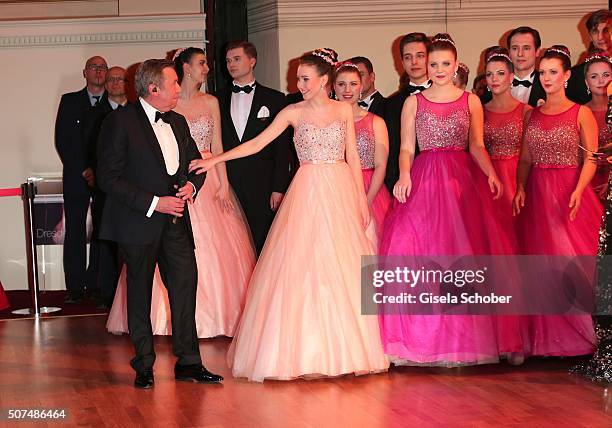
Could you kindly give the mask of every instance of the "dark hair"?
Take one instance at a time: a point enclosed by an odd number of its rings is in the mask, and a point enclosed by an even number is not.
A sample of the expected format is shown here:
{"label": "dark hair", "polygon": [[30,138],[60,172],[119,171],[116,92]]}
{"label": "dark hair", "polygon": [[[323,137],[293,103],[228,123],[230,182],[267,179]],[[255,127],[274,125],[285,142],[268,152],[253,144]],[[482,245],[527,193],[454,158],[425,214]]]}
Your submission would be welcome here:
{"label": "dark hair", "polygon": [[137,95],[144,98],[144,97],[148,96],[148,88],[151,83],[157,86],[161,86],[163,82],[163,70],[166,68],[170,68],[174,69],[174,62],[166,59],[148,59],[140,64],[135,75],[135,83]]}
{"label": "dark hair", "polygon": [[570,51],[566,46],[562,45],[554,45],[546,49],[545,53],[542,55],[541,60],[554,58],[559,59],[562,63],[563,70],[567,71],[571,69],[571,64]]}
{"label": "dark hair", "polygon": [[590,14],[586,22],[586,26],[589,33],[595,30],[599,24],[603,23],[607,23],[608,20],[612,19],[612,13],[608,10],[604,9],[600,9]]}
{"label": "dark hair", "polygon": [[511,46],[511,40],[515,35],[520,34],[531,34],[534,42],[535,48],[538,49],[541,47],[541,38],[539,33],[537,30],[527,26],[522,26],[512,30],[507,37],[506,43],[509,50]]}
{"label": "dark hair", "polygon": [[179,84],[182,82],[184,75],[183,65],[191,62],[192,57],[196,54],[206,55],[203,49],[195,47],[190,47],[183,50],[177,55],[175,51],[176,58],[175,56],[174,61],[174,67],[178,77]]}
{"label": "dark hair", "polygon": [[339,65],[335,69],[333,76],[333,82],[335,83],[337,78],[339,74],[347,72],[350,73],[356,73],[360,81],[362,80],[361,74],[355,63],[351,60],[337,64]]}
{"label": "dark hair", "polygon": [[457,51],[454,42],[449,34],[445,33],[438,33],[433,37],[430,45],[429,45],[427,50],[428,54],[437,51],[450,51],[454,54],[455,60],[457,57]]}
{"label": "dark hair", "polygon": [[457,70],[457,74],[456,79],[458,83],[462,86],[467,86],[469,75],[469,69],[465,64],[461,63],[459,63]]}
{"label": "dark hair", "polygon": [[357,56],[348,60],[348,62],[358,65],[360,64],[364,65],[370,74],[373,73],[373,65],[371,61],[366,57],[361,56]]}
{"label": "dark hair", "polygon": [[333,49],[327,48],[320,48],[322,49],[317,49],[300,57],[299,61],[300,65],[310,65],[315,67],[319,76],[328,75],[328,82],[331,84],[333,80],[333,70],[338,58],[337,54]]}
{"label": "dark hair", "polygon": [[250,58],[257,60],[257,51],[255,47],[252,43],[242,40],[234,41],[230,42],[226,45],[225,54],[230,50],[241,48],[243,49],[245,54]]}
{"label": "dark hair", "polygon": [[596,63],[602,63],[606,64],[612,68],[612,64],[611,59],[606,52],[600,49],[593,49],[589,54],[585,60],[584,72],[585,78],[589,70],[590,66]]}
{"label": "dark hair", "polygon": [[423,43],[427,50],[430,44],[430,41],[426,35],[426,34],[419,32],[412,32],[414,33],[409,33],[402,37],[400,41],[399,46],[400,56],[403,56],[403,50],[405,46],[410,43]]}
{"label": "dark hair", "polygon": [[505,63],[510,72],[513,73],[514,71],[514,66],[509,56],[509,52],[506,48],[498,46],[493,46],[485,49],[485,65],[491,62],[501,62]]}
{"label": "dark hair", "polygon": [[485,94],[486,88],[486,77],[485,73],[481,73],[483,74],[478,74],[474,79],[472,84],[473,92],[474,93],[480,97]]}

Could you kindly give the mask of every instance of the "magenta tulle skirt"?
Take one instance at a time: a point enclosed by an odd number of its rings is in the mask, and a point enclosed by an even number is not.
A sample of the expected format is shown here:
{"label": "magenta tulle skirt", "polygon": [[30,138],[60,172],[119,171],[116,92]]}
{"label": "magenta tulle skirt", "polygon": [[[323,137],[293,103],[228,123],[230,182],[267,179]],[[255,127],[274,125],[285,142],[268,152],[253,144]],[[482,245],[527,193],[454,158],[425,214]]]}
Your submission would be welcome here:
{"label": "magenta tulle skirt", "polygon": [[[602,207],[591,187],[587,186],[583,193],[580,209],[574,221],[570,220],[569,200],[578,180],[580,170],[575,168],[549,168],[534,166],[531,170],[527,183],[525,205],[518,218],[519,243],[523,254],[534,255],[596,255],[598,245],[598,232],[602,216]],[[591,317],[587,315],[563,316],[559,315],[529,316],[530,354],[546,356],[568,356],[588,354],[594,352],[595,338]],[[537,290],[543,298],[556,290]]]}
{"label": "magenta tulle skirt", "polygon": [[[384,184],[383,184],[376,195],[371,205],[372,216],[378,236],[382,235],[383,226],[387,215],[392,205],[393,199]],[[371,180],[374,173],[374,169],[362,169],[363,178],[366,192],[367,192],[370,186]]]}
{"label": "magenta tulle skirt", "polygon": [[502,224],[510,227],[504,227],[507,233],[515,235],[511,239],[516,240],[516,217],[513,216],[512,208],[512,204],[517,188],[516,184],[518,157],[492,159],[493,166],[504,188],[504,192],[501,198],[493,202],[495,209],[495,214]]}
{"label": "magenta tulle skirt", "polygon": [[[380,249],[380,255],[426,256],[431,255],[510,255],[518,253],[516,239],[510,224],[502,224],[495,214],[494,201],[485,176],[478,168],[468,152],[448,150],[444,151],[424,151],[416,158],[411,171],[412,187],[408,200],[403,204],[396,202],[385,223]],[[522,351],[524,340],[518,317],[479,315],[421,315],[389,314],[380,316],[381,334],[386,352],[396,364],[455,366],[498,362],[500,355]]]}
{"label": "magenta tulle skirt", "polygon": [[[597,170],[595,175],[591,181],[591,187],[596,191],[598,187],[603,186],[607,189],[609,173],[610,171],[610,166],[607,162],[604,164],[598,165]],[[596,196],[603,200],[607,192],[603,191]]]}

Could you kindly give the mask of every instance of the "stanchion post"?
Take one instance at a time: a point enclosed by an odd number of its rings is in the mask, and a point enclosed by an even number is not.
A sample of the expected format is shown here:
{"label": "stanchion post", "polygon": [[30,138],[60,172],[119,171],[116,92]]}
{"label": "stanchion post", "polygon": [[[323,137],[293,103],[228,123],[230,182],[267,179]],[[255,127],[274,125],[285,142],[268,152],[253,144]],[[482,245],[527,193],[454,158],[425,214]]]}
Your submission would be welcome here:
{"label": "stanchion post", "polygon": [[37,253],[34,232],[34,208],[33,206],[35,194],[35,187],[33,182],[28,182],[21,185],[24,216],[24,225],[26,241],[26,250],[27,268],[28,286],[30,293],[32,308],[19,310],[13,312],[19,314],[34,315],[36,318],[40,316],[38,297],[39,285],[37,262]]}

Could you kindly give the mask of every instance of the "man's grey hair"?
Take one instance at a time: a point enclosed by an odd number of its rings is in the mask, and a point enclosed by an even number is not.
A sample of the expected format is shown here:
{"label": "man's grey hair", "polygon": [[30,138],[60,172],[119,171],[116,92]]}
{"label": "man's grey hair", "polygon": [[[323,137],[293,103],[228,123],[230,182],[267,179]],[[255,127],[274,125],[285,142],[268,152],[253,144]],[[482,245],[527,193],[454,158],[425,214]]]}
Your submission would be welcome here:
{"label": "man's grey hair", "polygon": [[174,69],[174,62],[164,59],[148,59],[140,64],[135,75],[135,83],[137,95],[144,98],[148,95],[148,88],[151,83],[159,87],[162,86],[164,78],[163,75],[163,70],[169,67]]}

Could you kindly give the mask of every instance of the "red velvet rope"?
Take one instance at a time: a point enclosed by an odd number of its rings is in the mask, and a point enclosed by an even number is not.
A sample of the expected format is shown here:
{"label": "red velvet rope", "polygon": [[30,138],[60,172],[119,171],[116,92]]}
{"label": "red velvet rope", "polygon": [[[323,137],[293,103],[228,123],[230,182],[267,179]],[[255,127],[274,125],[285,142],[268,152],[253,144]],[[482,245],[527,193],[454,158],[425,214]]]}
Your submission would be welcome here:
{"label": "red velvet rope", "polygon": [[13,196],[21,196],[21,188],[10,188],[6,189],[0,189],[0,197]]}

